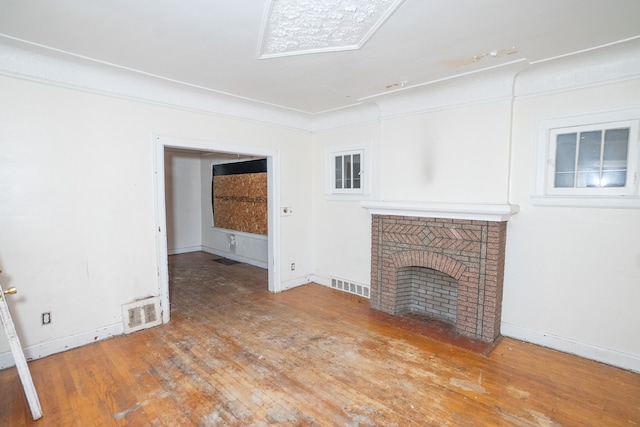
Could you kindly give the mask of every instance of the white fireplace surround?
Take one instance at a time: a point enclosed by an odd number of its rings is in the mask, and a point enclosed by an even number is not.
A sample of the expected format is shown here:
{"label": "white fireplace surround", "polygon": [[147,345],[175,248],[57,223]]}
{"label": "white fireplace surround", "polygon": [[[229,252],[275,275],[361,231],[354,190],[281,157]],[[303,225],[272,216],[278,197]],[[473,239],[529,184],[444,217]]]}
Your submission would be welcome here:
{"label": "white fireplace surround", "polygon": [[519,206],[511,204],[473,204],[451,203],[431,203],[409,202],[387,201],[362,201],[360,206],[369,210],[372,215],[386,215],[409,216],[429,218],[445,218],[501,222],[510,220],[508,219],[519,211]]}

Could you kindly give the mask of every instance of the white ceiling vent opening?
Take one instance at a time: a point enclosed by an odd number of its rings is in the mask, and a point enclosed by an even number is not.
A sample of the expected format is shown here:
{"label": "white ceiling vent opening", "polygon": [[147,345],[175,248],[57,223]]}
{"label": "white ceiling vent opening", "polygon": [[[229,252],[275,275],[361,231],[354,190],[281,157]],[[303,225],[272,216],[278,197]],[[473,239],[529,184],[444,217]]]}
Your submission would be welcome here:
{"label": "white ceiling vent opening", "polygon": [[269,0],[263,19],[261,35],[258,48],[258,57],[262,59],[313,53],[360,49],[405,0]]}
{"label": "white ceiling vent opening", "polygon": [[162,317],[160,312],[159,297],[150,297],[134,301],[123,305],[122,306],[122,312],[124,328],[124,333],[127,334],[148,328],[160,325],[162,320]]}

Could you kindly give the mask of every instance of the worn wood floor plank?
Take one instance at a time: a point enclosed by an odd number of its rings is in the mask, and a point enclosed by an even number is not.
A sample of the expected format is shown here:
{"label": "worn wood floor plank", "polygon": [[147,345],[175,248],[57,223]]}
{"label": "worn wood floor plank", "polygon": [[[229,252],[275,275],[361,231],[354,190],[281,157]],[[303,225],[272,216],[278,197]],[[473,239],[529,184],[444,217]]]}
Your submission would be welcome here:
{"label": "worn wood floor plank", "polygon": [[242,264],[224,265],[211,261],[216,257],[202,252],[170,257],[172,321],[167,325],[107,340],[29,363],[45,417],[33,423],[14,368],[0,371],[0,426],[390,426],[640,426],[640,375],[526,343],[504,338],[489,355],[429,339],[424,326],[387,319],[369,309],[367,300],[317,285],[308,285],[278,294],[267,293],[267,271]]}

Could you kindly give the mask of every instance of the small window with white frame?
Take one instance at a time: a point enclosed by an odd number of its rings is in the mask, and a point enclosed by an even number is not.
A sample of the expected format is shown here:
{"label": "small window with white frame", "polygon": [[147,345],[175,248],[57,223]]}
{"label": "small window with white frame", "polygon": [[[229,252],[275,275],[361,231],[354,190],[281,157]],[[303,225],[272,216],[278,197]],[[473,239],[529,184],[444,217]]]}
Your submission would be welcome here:
{"label": "small window with white frame", "polygon": [[539,129],[538,164],[534,203],[557,205],[618,206],[640,207],[637,176],[639,157],[638,136],[640,117],[640,108],[618,112],[612,112],[582,116],[584,117],[549,120],[541,122]]}
{"label": "small window with white frame", "polygon": [[344,192],[348,193],[355,192],[362,193],[362,166],[363,150],[355,150],[357,151],[335,153],[333,157],[334,161],[333,174],[333,188],[334,192],[339,193]]}
{"label": "small window with white frame", "polygon": [[328,147],[326,153],[326,170],[327,178],[326,193],[330,195],[334,195],[341,198],[350,196],[357,197],[368,194],[367,155],[366,144],[352,144],[346,145]]}

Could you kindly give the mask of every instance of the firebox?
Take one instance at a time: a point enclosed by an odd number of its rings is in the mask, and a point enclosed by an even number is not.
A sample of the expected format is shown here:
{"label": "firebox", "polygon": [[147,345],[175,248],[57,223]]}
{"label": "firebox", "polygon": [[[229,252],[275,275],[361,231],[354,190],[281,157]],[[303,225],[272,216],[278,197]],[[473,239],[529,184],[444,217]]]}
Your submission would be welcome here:
{"label": "firebox", "polygon": [[395,315],[411,312],[423,313],[451,323],[460,334],[492,343],[500,334],[501,310],[503,287],[507,221],[518,209],[515,205],[403,204],[388,202],[364,202],[363,206],[369,209],[372,215],[371,256],[371,283],[370,304],[372,308]]}

